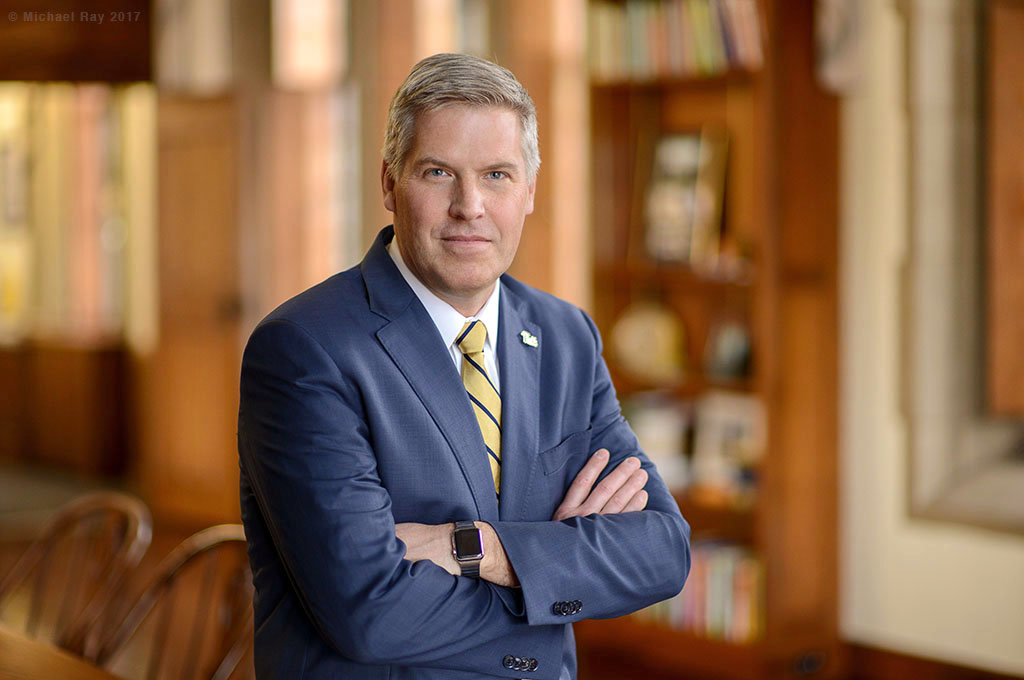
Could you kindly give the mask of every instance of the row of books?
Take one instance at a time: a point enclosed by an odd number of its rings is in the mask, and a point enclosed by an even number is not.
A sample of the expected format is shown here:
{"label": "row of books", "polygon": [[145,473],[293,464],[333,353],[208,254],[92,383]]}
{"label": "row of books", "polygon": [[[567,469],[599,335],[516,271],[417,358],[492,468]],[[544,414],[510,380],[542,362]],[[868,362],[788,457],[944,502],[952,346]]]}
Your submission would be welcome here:
{"label": "row of books", "polygon": [[127,86],[7,83],[0,85],[0,270],[0,342],[11,345],[28,335],[68,338],[88,342],[121,335],[132,310],[152,310],[152,273],[155,269],[154,187],[155,183],[155,91],[147,84]]}
{"label": "row of books", "polygon": [[747,547],[733,544],[713,542],[693,543],[691,570],[685,586],[679,595],[651,606],[632,615],[635,619],[646,621],[709,638],[739,644],[753,642],[762,635],[764,626],[764,572],[762,563]]}
{"label": "row of books", "polygon": [[757,70],[763,63],[761,25],[756,0],[628,0],[624,3],[602,0],[591,3],[588,16],[591,74],[596,81],[647,80],[661,78],[706,76],[720,74],[732,69]]}
{"label": "row of books", "polygon": [[684,493],[704,504],[726,507],[743,508],[751,506],[756,500],[759,481],[759,466],[765,450],[766,427],[763,404],[759,398],[749,394],[713,389],[694,401],[683,401],[661,392],[638,393],[622,403],[624,415],[637,436],[642,449],[655,464],[666,485],[677,493]]}

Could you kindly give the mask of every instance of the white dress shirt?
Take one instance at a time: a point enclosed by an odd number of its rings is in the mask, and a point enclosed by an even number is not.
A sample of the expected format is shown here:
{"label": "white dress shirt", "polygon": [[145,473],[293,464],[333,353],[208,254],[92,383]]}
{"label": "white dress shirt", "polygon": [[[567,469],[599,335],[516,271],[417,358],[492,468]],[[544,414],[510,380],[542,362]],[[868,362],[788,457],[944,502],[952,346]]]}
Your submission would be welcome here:
{"label": "white dress shirt", "polygon": [[486,329],[484,352],[485,368],[492,383],[500,395],[500,377],[497,361],[496,346],[499,318],[500,281],[496,282],[489,298],[476,316],[467,318],[449,304],[430,291],[411,271],[404,261],[394,238],[386,248],[405,280],[412,289],[430,316],[440,334],[447,342],[450,355],[454,365],[461,375],[462,353],[455,342],[467,321],[478,320],[482,321]]}

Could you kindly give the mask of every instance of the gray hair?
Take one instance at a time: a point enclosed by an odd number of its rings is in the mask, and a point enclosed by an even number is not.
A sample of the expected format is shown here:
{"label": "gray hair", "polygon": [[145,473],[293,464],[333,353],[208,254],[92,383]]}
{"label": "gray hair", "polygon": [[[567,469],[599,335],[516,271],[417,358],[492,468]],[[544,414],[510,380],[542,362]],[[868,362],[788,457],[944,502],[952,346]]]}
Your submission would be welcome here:
{"label": "gray hair", "polygon": [[520,122],[521,147],[529,182],[535,178],[540,166],[536,112],[532,99],[524,87],[508,69],[478,57],[463,54],[441,53],[425,58],[415,65],[392,99],[389,107],[384,145],[382,151],[390,179],[397,181],[412,145],[418,114],[439,109],[450,104],[467,104],[475,106],[495,106],[508,109],[517,114]]}

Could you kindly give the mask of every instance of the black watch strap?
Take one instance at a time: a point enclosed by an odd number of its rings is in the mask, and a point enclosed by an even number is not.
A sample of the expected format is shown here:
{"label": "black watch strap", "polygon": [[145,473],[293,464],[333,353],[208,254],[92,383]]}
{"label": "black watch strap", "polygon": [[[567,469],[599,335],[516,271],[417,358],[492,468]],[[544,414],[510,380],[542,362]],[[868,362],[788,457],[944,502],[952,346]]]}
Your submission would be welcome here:
{"label": "black watch strap", "polygon": [[470,578],[479,578],[480,566],[480,559],[468,562],[460,562],[461,574],[462,576]]}

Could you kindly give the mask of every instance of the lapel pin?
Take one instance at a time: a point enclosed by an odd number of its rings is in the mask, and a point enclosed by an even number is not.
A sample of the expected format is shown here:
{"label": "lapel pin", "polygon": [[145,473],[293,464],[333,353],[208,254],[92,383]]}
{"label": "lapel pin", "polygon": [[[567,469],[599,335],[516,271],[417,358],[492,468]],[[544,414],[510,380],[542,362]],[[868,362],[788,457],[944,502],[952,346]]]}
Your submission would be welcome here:
{"label": "lapel pin", "polygon": [[537,337],[525,330],[522,330],[520,334],[523,343],[528,346],[535,348],[539,345]]}

